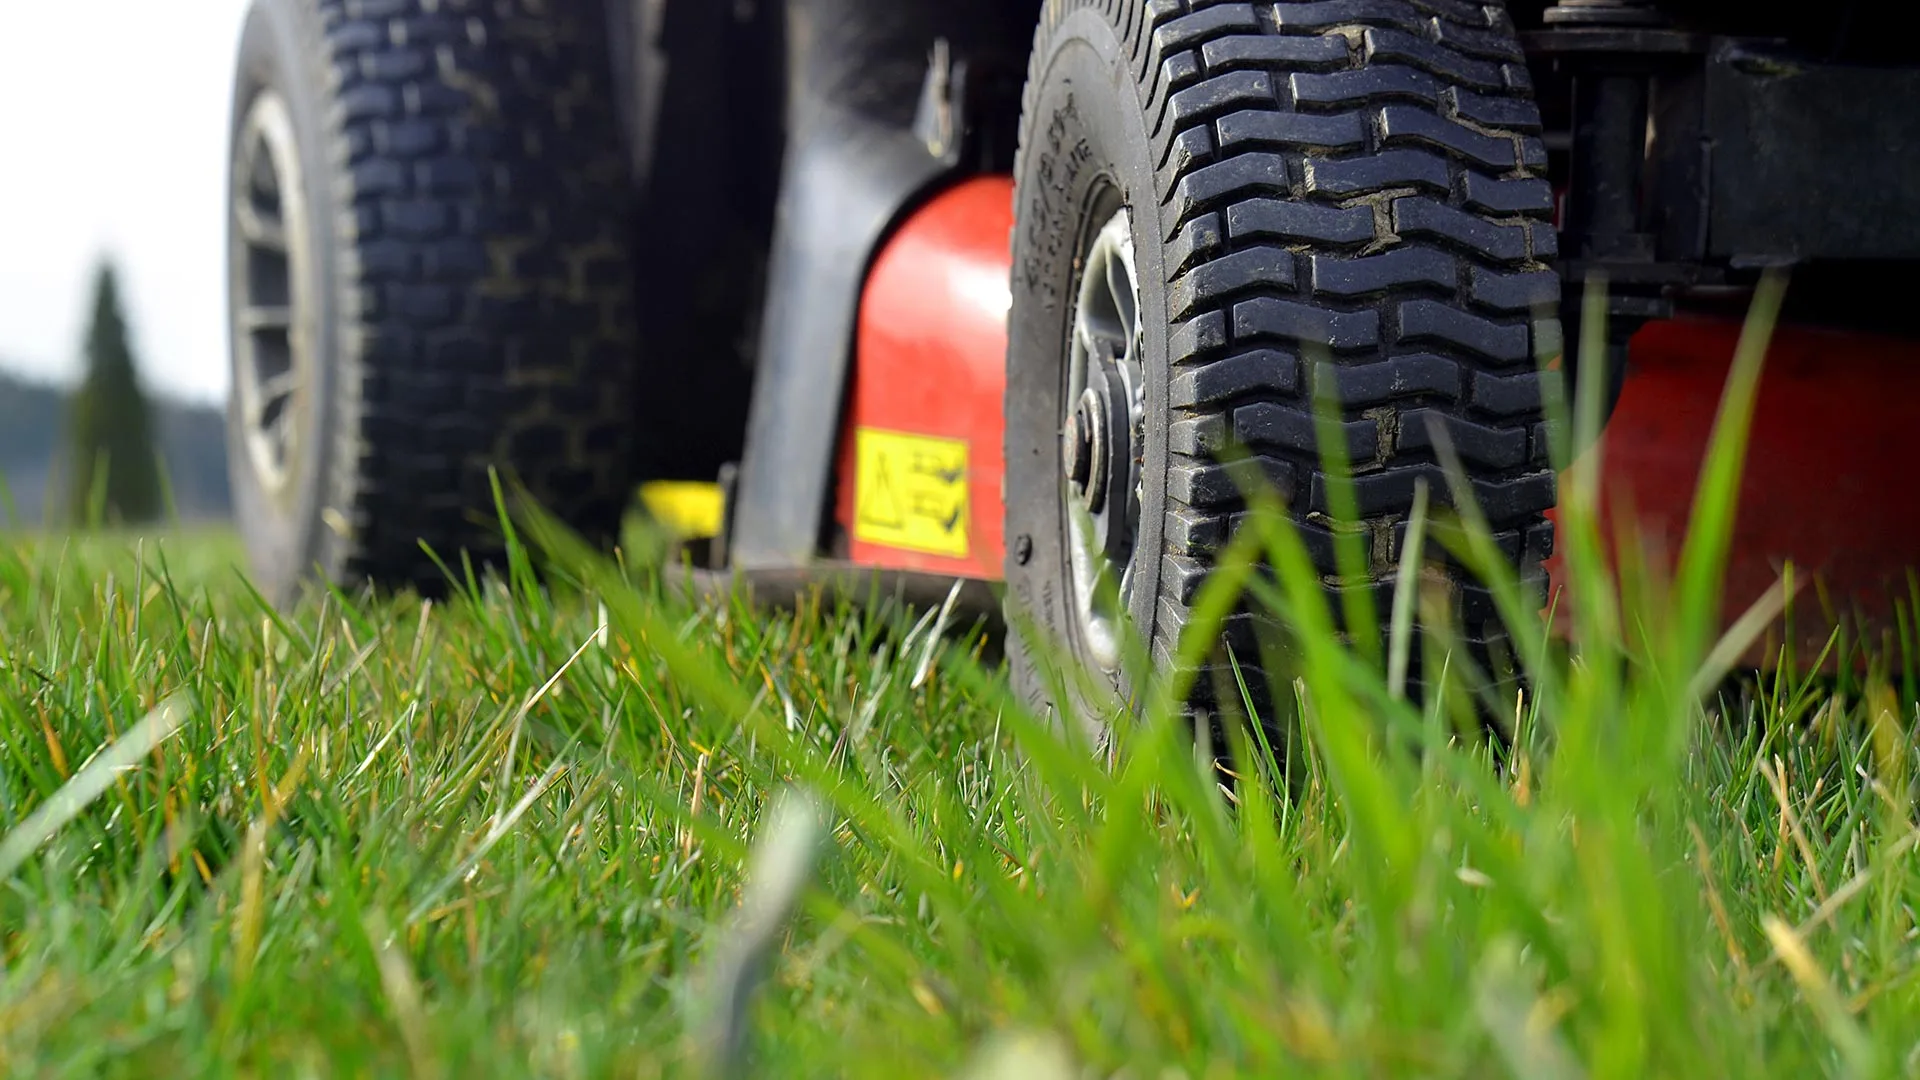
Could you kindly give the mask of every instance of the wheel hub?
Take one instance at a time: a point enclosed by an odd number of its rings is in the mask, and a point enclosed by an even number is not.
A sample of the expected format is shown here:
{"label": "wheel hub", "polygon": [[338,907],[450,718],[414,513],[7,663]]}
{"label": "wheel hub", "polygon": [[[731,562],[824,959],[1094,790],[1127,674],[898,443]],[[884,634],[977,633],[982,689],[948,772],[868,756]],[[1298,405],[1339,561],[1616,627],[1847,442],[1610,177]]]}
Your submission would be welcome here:
{"label": "wheel hub", "polygon": [[310,305],[302,175],[289,110],[279,94],[264,90],[250,106],[235,142],[232,182],[230,285],[232,316],[234,400],[245,457],[261,488],[271,498],[284,501],[293,489],[292,477],[307,438],[302,417],[312,375],[311,336],[305,321]]}
{"label": "wheel hub", "polygon": [[1129,212],[1121,205],[1105,221],[1080,263],[1061,430],[1064,509],[1070,532],[1069,553],[1080,638],[1089,656],[1107,671],[1118,670],[1123,625],[1130,616],[1141,505],[1145,426],[1137,284]]}
{"label": "wheel hub", "polygon": [[1093,470],[1096,443],[1102,439],[1097,427],[1100,413],[1097,403],[1090,403],[1086,398],[1093,393],[1089,390],[1067,418],[1063,434],[1063,460],[1072,495],[1084,501],[1091,498],[1094,481]]}

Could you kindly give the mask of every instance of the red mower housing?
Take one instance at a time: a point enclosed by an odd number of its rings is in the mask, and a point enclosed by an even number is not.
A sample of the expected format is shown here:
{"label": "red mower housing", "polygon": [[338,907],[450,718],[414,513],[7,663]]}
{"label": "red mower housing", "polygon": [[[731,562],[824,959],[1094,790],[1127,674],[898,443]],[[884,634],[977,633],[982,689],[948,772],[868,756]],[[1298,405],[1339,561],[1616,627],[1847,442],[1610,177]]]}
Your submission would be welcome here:
{"label": "red mower housing", "polygon": [[[848,541],[845,557],[861,568],[996,581],[1003,577],[1002,499],[1003,429],[1012,185],[1007,177],[978,177],[942,190],[900,225],[875,262],[863,293],[855,367],[838,457],[837,521]],[[1888,496],[1904,489],[1909,419],[1901,408],[1862,409],[1861,402],[1920,399],[1920,342],[1788,324],[1772,340],[1758,398],[1726,581],[1725,618],[1729,624],[1777,582],[1790,564],[1802,588],[1790,612],[1794,645],[1806,657],[1820,650],[1843,615],[1875,634],[1896,629],[1898,607],[1915,603],[1910,569],[1920,563],[1920,501]],[[1611,539],[1629,522],[1650,553],[1670,565],[1682,546],[1707,445],[1742,327],[1735,319],[1691,316],[1650,322],[1632,338],[1628,376],[1602,441],[1602,527]],[[1771,659],[1784,639],[1779,630],[1756,649],[1755,661]],[[1564,570],[1558,558],[1548,564],[1558,587]]]}

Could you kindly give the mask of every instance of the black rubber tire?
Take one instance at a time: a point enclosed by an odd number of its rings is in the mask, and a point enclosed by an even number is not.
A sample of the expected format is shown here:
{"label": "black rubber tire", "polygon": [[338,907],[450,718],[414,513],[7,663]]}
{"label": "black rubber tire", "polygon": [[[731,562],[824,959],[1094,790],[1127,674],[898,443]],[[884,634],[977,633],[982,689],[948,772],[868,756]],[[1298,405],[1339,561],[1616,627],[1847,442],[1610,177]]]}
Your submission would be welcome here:
{"label": "black rubber tire", "polygon": [[[1196,592],[1246,507],[1218,454],[1234,443],[1246,446],[1286,499],[1331,591],[1337,568],[1311,404],[1316,379],[1332,378],[1343,406],[1377,609],[1389,612],[1403,526],[1422,478],[1438,503],[1449,490],[1428,435],[1430,419],[1445,427],[1506,550],[1536,587],[1551,546],[1555,481],[1542,419],[1539,359],[1561,349],[1551,194],[1527,70],[1503,3],[1460,0],[1330,0],[1314,3],[1211,3],[1206,0],[1050,0],[1033,51],[1018,163],[1006,448],[1009,601],[1074,653],[1061,505],[1061,401],[1074,274],[1096,189],[1112,183],[1131,207],[1144,343],[1146,406],[1140,551],[1131,611],[1160,664],[1168,663]],[[1458,609],[1473,645],[1484,655],[1502,635],[1487,590],[1457,579]],[[1262,683],[1253,616],[1236,615],[1226,637],[1252,683]],[[1009,649],[1016,682],[1031,702],[1044,706],[1049,695],[1024,642]],[[1200,709],[1227,672],[1217,667],[1199,682]],[[1332,362],[1318,369],[1303,356],[1318,347]]]}
{"label": "black rubber tire", "polygon": [[630,237],[632,188],[613,102],[604,15],[599,4],[501,0],[470,4],[412,0],[256,0],[243,29],[235,80],[233,129],[236,140],[256,94],[271,88],[287,102],[302,174],[311,279],[312,386],[296,403],[312,436],[286,489],[269,494],[243,450],[244,420],[231,408],[229,443],[238,521],[263,593],[286,601],[310,578],[440,592],[449,584],[422,544],[457,570],[463,553],[482,565],[499,558],[501,542],[490,471],[519,482],[549,511],[596,543],[610,543],[630,502],[631,417],[637,371]]}

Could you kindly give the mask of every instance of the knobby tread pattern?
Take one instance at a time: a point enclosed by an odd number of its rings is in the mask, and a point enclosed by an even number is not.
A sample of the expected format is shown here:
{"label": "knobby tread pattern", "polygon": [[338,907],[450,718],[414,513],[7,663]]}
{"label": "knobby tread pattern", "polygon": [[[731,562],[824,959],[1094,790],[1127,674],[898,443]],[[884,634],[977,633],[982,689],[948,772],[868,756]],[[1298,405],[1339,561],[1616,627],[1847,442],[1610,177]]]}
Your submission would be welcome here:
{"label": "knobby tread pattern", "polygon": [[[1362,588],[1385,614],[1418,487],[1443,506],[1453,498],[1435,443],[1443,435],[1469,469],[1471,490],[1502,548],[1537,589],[1554,534],[1544,515],[1554,503],[1537,365],[1560,349],[1559,291],[1540,116],[1504,0],[1324,0],[1255,4],[1193,0],[1048,0],[1035,47],[1036,65],[1069,15],[1092,7],[1119,29],[1138,76],[1138,94],[1158,160],[1157,221],[1167,248],[1170,347],[1168,507],[1162,560],[1154,656],[1168,662],[1200,581],[1247,512],[1240,486],[1250,468],[1288,501],[1331,595]],[[1328,478],[1319,458],[1312,409],[1315,387],[1329,387],[1339,400],[1361,522],[1333,523]],[[1486,651],[1500,635],[1489,593],[1462,576],[1455,587],[1471,644]],[[1369,561],[1367,582],[1340,580],[1334,554],[1337,530],[1358,531]],[[1252,637],[1260,620],[1241,614],[1226,634],[1252,684],[1260,681]],[[1252,454],[1244,465],[1224,466],[1217,455],[1231,443]],[[1028,91],[1028,129],[1034,122],[1036,69]],[[1155,214],[1135,205],[1150,236]]]}
{"label": "knobby tread pattern", "polygon": [[500,547],[489,469],[517,478],[547,509],[594,541],[611,540],[627,505],[636,342],[626,180],[602,27],[584,5],[524,0],[297,0],[317,13],[335,171],[349,211],[336,232],[342,321],[341,374],[350,403],[334,457],[331,497],[347,525],[346,577],[438,591],[446,581],[420,545],[424,540],[442,559],[497,557]]}

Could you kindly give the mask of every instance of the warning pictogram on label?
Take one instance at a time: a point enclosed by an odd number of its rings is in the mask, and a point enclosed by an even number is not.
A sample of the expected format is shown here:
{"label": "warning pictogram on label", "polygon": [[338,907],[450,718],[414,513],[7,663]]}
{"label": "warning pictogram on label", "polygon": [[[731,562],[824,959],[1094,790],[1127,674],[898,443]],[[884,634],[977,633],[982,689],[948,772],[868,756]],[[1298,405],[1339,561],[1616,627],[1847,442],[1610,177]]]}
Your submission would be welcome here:
{"label": "warning pictogram on label", "polygon": [[859,427],[856,432],[855,509],[854,534],[858,541],[955,558],[967,558],[969,548],[968,444],[963,441]]}

